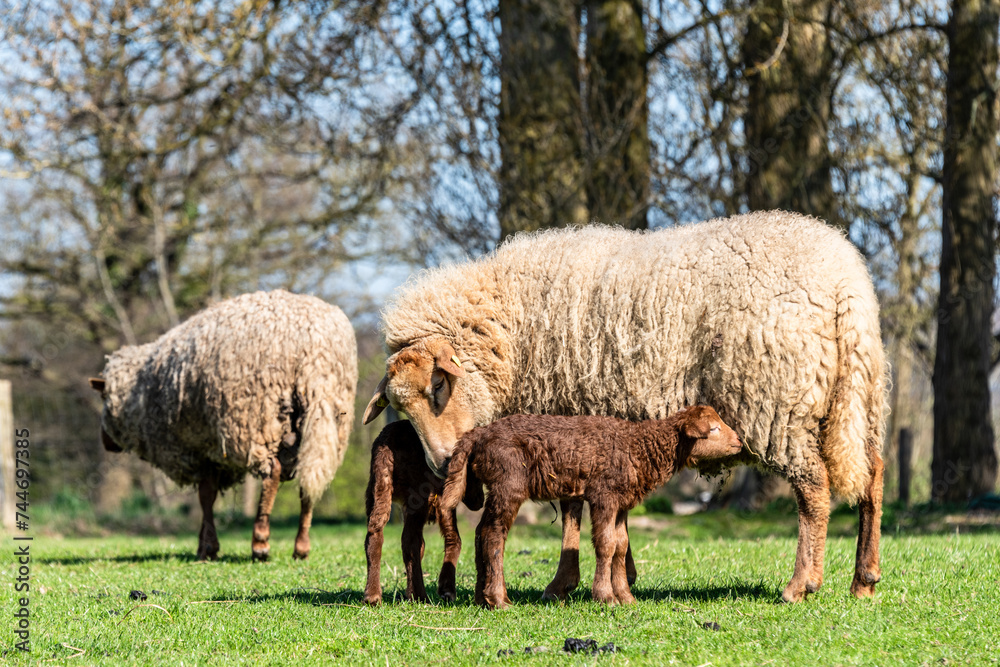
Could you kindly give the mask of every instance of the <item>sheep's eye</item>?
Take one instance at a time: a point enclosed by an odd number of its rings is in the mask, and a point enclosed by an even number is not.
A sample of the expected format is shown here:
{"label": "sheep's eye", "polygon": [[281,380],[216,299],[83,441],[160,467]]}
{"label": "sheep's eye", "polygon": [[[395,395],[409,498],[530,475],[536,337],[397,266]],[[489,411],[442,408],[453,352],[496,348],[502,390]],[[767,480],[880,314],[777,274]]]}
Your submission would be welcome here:
{"label": "sheep's eye", "polygon": [[716,433],[720,432],[720,427],[718,426],[714,426],[710,428],[710,433]]}

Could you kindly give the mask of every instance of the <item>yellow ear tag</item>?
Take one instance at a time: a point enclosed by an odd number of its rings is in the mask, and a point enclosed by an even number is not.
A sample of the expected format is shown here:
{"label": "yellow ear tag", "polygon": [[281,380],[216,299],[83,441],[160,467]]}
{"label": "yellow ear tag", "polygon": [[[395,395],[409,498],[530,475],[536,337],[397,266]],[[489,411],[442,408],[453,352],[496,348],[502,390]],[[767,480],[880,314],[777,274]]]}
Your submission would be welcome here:
{"label": "yellow ear tag", "polygon": [[458,355],[454,355],[450,358],[455,364],[461,368],[462,364],[460,360],[457,356]]}
{"label": "yellow ear tag", "polygon": [[388,406],[389,404],[388,400],[386,398],[382,397],[383,398],[379,398],[375,405],[380,408],[384,408]]}

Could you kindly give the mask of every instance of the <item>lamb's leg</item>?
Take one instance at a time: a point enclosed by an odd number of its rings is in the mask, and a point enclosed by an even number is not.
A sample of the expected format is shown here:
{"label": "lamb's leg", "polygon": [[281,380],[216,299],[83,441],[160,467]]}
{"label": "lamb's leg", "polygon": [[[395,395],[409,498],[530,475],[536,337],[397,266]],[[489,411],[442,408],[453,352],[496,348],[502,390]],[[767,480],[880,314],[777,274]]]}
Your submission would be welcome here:
{"label": "lamb's leg", "polygon": [[476,550],[477,580],[475,598],[476,604],[501,609],[509,607],[511,603],[507,593],[503,572],[503,558],[506,539],[523,499],[519,498],[506,498],[492,489],[486,501],[484,512],[476,531]]}
{"label": "lamb's leg", "polygon": [[594,600],[614,605],[617,601],[612,584],[612,561],[617,548],[617,538],[615,525],[616,511],[604,505],[591,502],[590,507],[593,546],[595,550],[596,564],[592,590],[592,596]]}
{"label": "lamb's leg", "polygon": [[799,534],[794,573],[782,596],[785,602],[796,602],[804,599],[807,594],[817,592],[822,585],[824,554],[830,507],[830,492],[828,478],[825,467],[821,466],[815,480],[796,480],[791,483],[797,499],[799,518]]}
{"label": "lamb's leg", "polygon": [[263,479],[261,492],[257,514],[253,529],[252,540],[252,561],[267,561],[269,557],[269,538],[270,532],[269,519],[280,483],[281,471],[281,465],[276,457],[272,461],[271,475]]}
{"label": "lamb's leg", "polygon": [[405,599],[426,602],[430,601],[425,589],[421,564],[424,551],[423,528],[428,516],[428,507],[427,498],[418,498],[410,495],[403,508],[404,520],[402,535],[402,551],[407,581]]}
{"label": "lamb's leg", "polygon": [[438,515],[439,528],[444,541],[444,560],[438,581],[438,596],[445,601],[456,601],[456,571],[461,549],[461,539],[457,527],[455,510],[442,511],[439,506]]}
{"label": "lamb's leg", "polygon": [[[389,518],[389,512],[374,511],[370,513],[368,520],[368,527],[365,542],[365,548],[367,564],[367,581],[363,599],[368,605],[377,605],[381,603],[382,597],[382,591],[380,581],[380,566],[384,535],[384,527]],[[372,502],[367,502],[368,507],[372,506]]]}
{"label": "lamb's leg", "polygon": [[625,566],[627,579],[629,586],[634,585],[637,578],[637,572],[635,563],[632,552],[628,535],[627,516],[626,517],[624,527],[625,531],[626,543]]}
{"label": "lamb's leg", "polygon": [[563,515],[562,536],[562,548],[556,575],[543,592],[542,599],[549,600],[566,599],[569,593],[577,587],[580,580],[579,561],[580,527],[583,505],[583,499],[570,499],[560,501],[560,507]]}
{"label": "lamb's leg", "polygon": [[871,452],[871,462],[872,476],[859,503],[859,530],[856,559],[856,568],[851,587],[852,593],[856,598],[874,596],[875,585],[880,579],[879,551],[883,480],[883,463],[880,455],[876,452]]}
{"label": "lamb's leg", "polygon": [[612,562],[611,582],[615,598],[621,604],[630,604],[636,601],[630,590],[627,572],[626,556],[629,551],[629,539],[627,529],[627,511],[618,511],[615,522],[616,548]]}
{"label": "lamb's leg", "polygon": [[219,552],[219,545],[214,520],[213,506],[218,492],[216,481],[212,476],[199,481],[198,495],[203,514],[203,519],[199,535],[199,541],[197,553],[197,559],[201,561],[208,560],[216,560]]}
{"label": "lamb's leg", "polygon": [[300,512],[299,527],[294,546],[293,559],[307,559],[310,551],[310,541],[309,534],[311,526],[313,511],[313,501],[300,489]]}

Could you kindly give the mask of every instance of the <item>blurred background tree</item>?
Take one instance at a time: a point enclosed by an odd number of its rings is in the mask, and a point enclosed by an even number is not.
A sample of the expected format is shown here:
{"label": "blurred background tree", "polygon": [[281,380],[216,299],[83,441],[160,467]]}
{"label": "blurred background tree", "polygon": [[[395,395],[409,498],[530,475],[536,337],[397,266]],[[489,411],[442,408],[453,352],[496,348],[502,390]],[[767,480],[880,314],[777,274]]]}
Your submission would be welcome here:
{"label": "blurred background tree", "polygon": [[[894,376],[886,455],[892,469],[901,428],[914,434],[915,498],[930,498],[932,447],[937,461],[988,467],[993,440],[987,390],[995,354],[990,318],[995,308],[996,88],[996,31],[995,4],[902,0],[884,4],[806,0],[559,0],[312,2],[301,0],[165,0],[151,5],[124,0],[19,2],[0,17],[4,45],[0,54],[0,160],[3,237],[0,295],[2,374],[14,378],[17,418],[39,426],[48,467],[36,488],[49,497],[74,486],[109,508],[137,487],[159,504],[177,492],[128,456],[105,460],[96,439],[96,401],[83,382],[102,367],[102,355],[125,343],[147,341],[210,302],[249,290],[281,286],[322,296],[345,308],[357,324],[367,375],[358,393],[366,401],[378,372],[377,309],[389,291],[415,268],[477,256],[517,231],[598,221],[654,228],[760,208],[784,208],[822,217],[848,234],[868,260],[883,307],[883,330]],[[961,415],[962,426],[933,445],[932,394],[956,386],[934,363],[977,378],[978,396]],[[359,514],[370,431],[361,428],[321,514]],[[739,474],[733,500],[746,507],[766,502],[773,492],[758,478]],[[941,284],[946,305],[976,301],[972,319],[936,311]],[[948,326],[970,332],[960,368],[941,348],[958,350]],[[994,485],[988,475],[936,496],[947,500]],[[954,265],[973,268],[974,292]]]}

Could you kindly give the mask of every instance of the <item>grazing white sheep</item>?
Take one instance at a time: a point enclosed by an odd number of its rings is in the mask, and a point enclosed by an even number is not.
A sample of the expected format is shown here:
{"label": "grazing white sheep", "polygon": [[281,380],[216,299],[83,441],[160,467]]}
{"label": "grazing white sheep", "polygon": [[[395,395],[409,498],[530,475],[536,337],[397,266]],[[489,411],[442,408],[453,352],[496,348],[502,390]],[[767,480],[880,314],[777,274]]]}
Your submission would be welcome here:
{"label": "grazing white sheep", "polygon": [[[799,504],[800,532],[794,573],[782,596],[797,601],[821,586],[830,490],[859,503],[861,517],[853,594],[871,595],[880,576],[878,553],[882,484],[881,448],[886,370],[875,293],[861,255],[839,231],[809,217],[777,211],[755,213],[645,233],[599,226],[521,234],[480,260],[428,271],[398,291],[382,317],[388,351],[387,371],[364,415],[367,424],[389,402],[409,414],[421,438],[429,464],[441,475],[458,438],[471,428],[514,413],[616,416],[633,420],[664,417],[687,404],[708,403],[740,434],[746,453],[711,468],[749,462],[781,474],[791,482]],[[564,527],[564,555],[547,595],[563,596],[579,580],[572,547],[576,526]]]}
{"label": "grazing white sheep", "polygon": [[149,344],[125,347],[109,356],[101,378],[91,378],[91,385],[103,394],[102,439],[108,450],[132,452],[160,469],[179,485],[198,484],[203,516],[197,557],[216,558],[219,547],[211,508],[218,493],[243,479],[247,472],[263,477],[263,486],[253,536],[252,557],[264,561],[269,555],[269,518],[279,483],[295,477],[300,484],[301,516],[294,557],[307,558],[312,511],[343,459],[353,422],[357,374],[357,349],[352,325],[340,309],[317,298],[279,290],[242,295],[216,304],[195,315]]}

